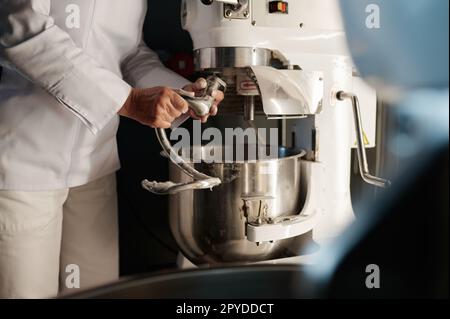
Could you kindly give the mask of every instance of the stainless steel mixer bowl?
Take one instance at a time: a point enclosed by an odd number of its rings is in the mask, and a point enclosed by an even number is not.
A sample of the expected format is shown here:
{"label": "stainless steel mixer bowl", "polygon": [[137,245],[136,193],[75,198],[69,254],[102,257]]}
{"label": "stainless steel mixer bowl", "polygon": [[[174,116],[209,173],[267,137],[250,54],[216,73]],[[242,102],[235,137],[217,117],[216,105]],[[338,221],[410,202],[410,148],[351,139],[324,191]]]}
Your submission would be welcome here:
{"label": "stainless steel mixer bowl", "polygon": [[[302,208],[300,183],[301,173],[300,161],[305,152],[300,150],[292,150],[278,147],[278,153],[271,158],[260,160],[245,158],[231,162],[221,161],[210,164],[202,163],[191,164],[199,171],[210,176],[221,178],[223,184],[210,190],[202,190],[188,191],[170,196],[170,223],[172,232],[182,252],[189,260],[198,265],[207,264],[240,263],[263,261],[272,259],[296,256],[302,247],[311,238],[310,234],[290,239],[272,242],[254,243],[246,239],[246,226],[248,222],[255,224],[268,223],[274,218],[299,214]],[[175,165],[171,164],[170,177],[173,182],[190,182],[191,178],[179,170]],[[223,146],[201,148],[200,154],[219,152],[227,153]]]}

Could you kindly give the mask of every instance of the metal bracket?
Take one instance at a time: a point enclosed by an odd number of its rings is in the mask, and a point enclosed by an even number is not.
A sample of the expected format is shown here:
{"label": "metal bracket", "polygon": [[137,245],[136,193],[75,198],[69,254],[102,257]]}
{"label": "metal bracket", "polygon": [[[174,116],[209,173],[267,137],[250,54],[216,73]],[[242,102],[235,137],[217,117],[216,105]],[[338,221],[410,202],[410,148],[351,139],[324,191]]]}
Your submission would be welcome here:
{"label": "metal bracket", "polygon": [[237,4],[224,4],[224,17],[227,19],[249,19],[250,17],[250,9],[249,0],[239,0]]}
{"label": "metal bracket", "polygon": [[256,225],[258,224],[247,224],[247,239],[252,242],[268,242],[281,240],[296,237],[312,230],[316,224],[316,214],[306,215],[302,214],[300,215],[296,215],[285,217],[281,217],[271,223]]}

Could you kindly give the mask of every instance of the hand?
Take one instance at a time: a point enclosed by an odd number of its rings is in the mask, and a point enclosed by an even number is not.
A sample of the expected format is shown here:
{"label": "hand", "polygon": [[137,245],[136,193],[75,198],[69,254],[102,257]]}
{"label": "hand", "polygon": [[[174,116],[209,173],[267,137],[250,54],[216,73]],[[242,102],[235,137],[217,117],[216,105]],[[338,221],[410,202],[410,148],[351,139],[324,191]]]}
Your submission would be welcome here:
{"label": "hand", "polygon": [[155,128],[170,128],[172,122],[183,114],[188,112],[189,108],[188,103],[179,95],[171,89],[164,87],[154,87],[156,88],[140,89],[133,89],[123,107],[119,112],[119,115],[127,117],[137,121],[145,125]]}
{"label": "hand", "polygon": [[[210,115],[211,116],[216,116],[218,112],[218,108],[219,104],[223,101],[224,97],[224,93],[221,91],[215,91],[211,94],[215,99],[214,103],[212,107],[209,115],[204,117],[199,117],[191,110],[189,110],[189,113],[192,118],[203,121],[202,122],[202,123],[206,123]],[[199,78],[195,83],[191,84],[188,85],[183,88],[184,91],[193,92],[197,95],[196,96],[200,95],[203,93],[207,86],[207,81],[203,78]]]}

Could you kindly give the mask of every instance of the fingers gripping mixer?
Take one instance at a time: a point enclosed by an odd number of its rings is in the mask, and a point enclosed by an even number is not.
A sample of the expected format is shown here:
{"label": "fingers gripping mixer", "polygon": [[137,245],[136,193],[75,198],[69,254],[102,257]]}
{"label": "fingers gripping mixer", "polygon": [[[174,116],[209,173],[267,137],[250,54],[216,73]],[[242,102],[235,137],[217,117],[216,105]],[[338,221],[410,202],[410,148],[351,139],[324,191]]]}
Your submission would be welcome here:
{"label": "fingers gripping mixer", "polygon": [[207,86],[204,91],[202,95],[198,96],[192,96],[189,91],[188,93],[182,90],[178,92],[188,103],[191,110],[193,110],[197,116],[202,117],[209,115],[212,107],[215,101],[214,94],[215,91],[220,91],[225,92],[227,85],[223,80],[216,76],[211,76],[207,78]]}
{"label": "fingers gripping mixer", "polygon": [[[186,190],[203,189],[209,189],[221,184],[221,180],[204,174],[199,172],[186,162],[173,148],[164,129],[156,129],[156,134],[161,145],[165,155],[182,171],[187,175],[193,179],[193,181],[184,183],[160,182],[144,180],[141,185],[147,190],[155,194],[163,195],[170,194],[175,194]],[[225,91],[227,86],[225,82],[216,76],[211,76],[207,78],[207,86],[201,96],[194,96],[187,92],[181,90],[177,91],[188,103],[190,108],[199,117],[207,116],[210,112],[215,100],[213,96],[215,91]]]}

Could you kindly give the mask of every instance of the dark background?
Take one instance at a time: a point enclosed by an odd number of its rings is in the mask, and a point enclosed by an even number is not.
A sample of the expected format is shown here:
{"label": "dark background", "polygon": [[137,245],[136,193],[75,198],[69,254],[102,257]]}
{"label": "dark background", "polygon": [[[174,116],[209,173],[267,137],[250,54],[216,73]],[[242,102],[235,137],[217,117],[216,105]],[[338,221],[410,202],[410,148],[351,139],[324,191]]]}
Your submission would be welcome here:
{"label": "dark background", "polygon": [[[150,272],[175,267],[176,259],[178,253],[176,244],[170,233],[167,210],[167,197],[153,195],[142,189],[140,183],[144,179],[164,181],[168,180],[168,170],[167,161],[159,156],[161,149],[155,135],[154,130],[127,119],[122,119],[118,136],[119,149],[122,167],[118,174],[118,189],[119,199],[121,271],[121,275],[127,275]],[[144,29],[145,40],[150,47],[159,53],[162,61],[166,63],[178,53],[192,54],[192,44],[189,34],[181,28],[180,15],[181,0],[149,0],[149,8]]]}

